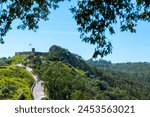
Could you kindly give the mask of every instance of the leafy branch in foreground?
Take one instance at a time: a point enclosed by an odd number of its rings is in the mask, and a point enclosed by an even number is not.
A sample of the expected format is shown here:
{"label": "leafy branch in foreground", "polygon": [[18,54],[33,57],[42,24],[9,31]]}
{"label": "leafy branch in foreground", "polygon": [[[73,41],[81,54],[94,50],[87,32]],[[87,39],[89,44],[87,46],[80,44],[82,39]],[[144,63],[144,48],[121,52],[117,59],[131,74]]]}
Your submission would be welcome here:
{"label": "leafy branch in foreground", "polygon": [[120,25],[120,29],[122,32],[126,31],[130,31],[131,33],[135,33],[136,31],[135,27],[137,26],[137,22],[140,21],[146,21],[150,22],[150,1],[148,0],[136,0],[136,2],[132,0],[78,0],[78,3],[76,7],[72,7],[71,10],[74,14],[74,17],[76,21],[79,26],[78,31],[81,32],[81,37],[83,41],[91,44],[96,46],[95,52],[93,56],[95,58],[99,55],[102,57],[111,53],[112,51],[112,47],[110,39],[107,38],[106,33],[108,31],[111,35],[115,34],[114,24],[115,26],[119,21]]}
{"label": "leafy branch in foreground", "polygon": [[[111,40],[106,37],[108,31],[111,35],[115,34],[114,24],[115,26],[119,21],[120,25],[120,31],[124,32],[125,31],[130,31],[131,33],[135,33],[136,31],[135,27],[137,26],[137,22],[140,21],[146,21],[150,22],[150,1],[148,0],[135,0],[137,1],[129,0],[78,0],[76,6],[71,8],[71,10],[77,23],[79,26],[78,30],[81,34],[81,38],[84,42],[89,43],[93,45],[96,45],[95,51],[93,57],[95,58],[99,55],[102,57],[107,55],[111,53],[112,51],[112,47]],[[0,42],[4,44],[3,38],[8,32],[12,28],[11,26],[14,20],[19,20],[21,21],[17,28],[19,29],[23,29],[23,30],[27,28],[30,30],[37,31],[35,30],[39,28],[38,22],[41,20],[47,21],[52,9],[54,9],[58,8],[58,3],[66,0],[12,0],[1,0],[0,3]],[[72,0],[68,0],[66,1],[70,1]]]}
{"label": "leafy branch in foreground", "polygon": [[16,27],[19,29],[23,29],[23,30],[27,28],[27,26],[29,30],[31,30],[35,31],[39,28],[38,24],[40,20],[48,21],[48,16],[51,12],[52,9],[54,9],[58,8],[58,3],[65,0],[1,0],[0,3],[0,42],[3,43],[4,43],[3,38],[8,32],[8,31],[12,29],[12,27],[11,26],[14,20],[21,20],[20,24]]}

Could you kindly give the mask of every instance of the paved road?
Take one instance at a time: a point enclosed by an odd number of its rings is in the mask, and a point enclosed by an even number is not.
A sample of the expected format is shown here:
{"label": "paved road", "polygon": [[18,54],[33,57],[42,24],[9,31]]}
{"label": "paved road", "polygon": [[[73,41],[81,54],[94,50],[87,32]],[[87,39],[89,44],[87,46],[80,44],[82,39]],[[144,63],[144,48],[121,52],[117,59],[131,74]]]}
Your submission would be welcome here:
{"label": "paved road", "polygon": [[38,77],[32,73],[32,68],[27,67],[20,64],[17,64],[17,66],[23,67],[27,68],[25,69],[32,74],[35,81],[35,85],[32,91],[33,96],[34,100],[41,100],[42,97],[46,97],[44,91],[44,84],[43,86],[44,82],[39,80],[38,81]]}
{"label": "paved road", "polygon": [[43,84],[42,86],[42,81],[38,81],[33,89],[33,94],[34,100],[39,100],[43,97],[45,97],[44,88]]}

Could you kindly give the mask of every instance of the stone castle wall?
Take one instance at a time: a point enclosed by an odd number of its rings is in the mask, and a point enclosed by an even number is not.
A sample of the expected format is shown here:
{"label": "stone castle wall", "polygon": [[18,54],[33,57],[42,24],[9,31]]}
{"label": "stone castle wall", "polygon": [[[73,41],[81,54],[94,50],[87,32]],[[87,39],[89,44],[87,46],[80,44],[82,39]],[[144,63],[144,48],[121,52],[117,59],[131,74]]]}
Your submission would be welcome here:
{"label": "stone castle wall", "polygon": [[32,55],[32,52],[28,51],[30,52],[16,52],[15,55]]}
{"label": "stone castle wall", "polygon": [[32,47],[32,51],[19,52],[15,52],[16,57],[18,55],[29,55],[42,56],[48,56],[49,54],[49,52],[36,52],[34,47],[33,49]]}

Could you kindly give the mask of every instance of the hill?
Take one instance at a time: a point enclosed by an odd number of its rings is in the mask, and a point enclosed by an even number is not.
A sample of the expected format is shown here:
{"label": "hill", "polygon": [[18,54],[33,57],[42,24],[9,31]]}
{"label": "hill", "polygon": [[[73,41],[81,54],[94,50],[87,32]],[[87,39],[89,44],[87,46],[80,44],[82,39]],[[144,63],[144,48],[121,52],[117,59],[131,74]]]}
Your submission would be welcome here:
{"label": "hill", "polygon": [[[33,80],[28,73],[25,73],[24,68],[18,68],[14,67],[15,64],[20,63],[33,68],[35,74],[37,74],[40,80],[44,81],[44,86],[45,92],[49,99],[56,100],[73,100],[77,99],[82,100],[90,100],[88,99],[100,100],[104,99],[109,100],[133,100],[137,99],[144,100],[150,100],[150,92],[149,71],[150,63],[131,63],[113,64],[109,61],[101,60],[94,61],[91,59],[86,61],[80,56],[76,54],[72,53],[68,50],[59,46],[55,45],[50,48],[50,52],[48,56],[41,56],[43,55],[37,56],[33,55],[23,56],[15,56],[6,60],[3,58],[2,60],[10,64],[3,65],[0,70],[4,70],[0,74],[0,88],[4,90],[5,94],[5,98],[3,98],[2,91],[0,93],[0,99],[14,99],[18,96],[12,97],[8,94],[19,95],[15,92],[22,92],[27,91],[25,94],[25,99],[31,99],[31,95],[29,93],[30,87],[33,82]],[[16,86],[15,90],[10,87],[5,87],[9,79],[12,82],[9,82],[10,86]],[[9,74],[10,71],[10,76],[3,73]],[[19,90],[19,86],[23,88]],[[21,79],[25,82],[20,82]]]}
{"label": "hill", "polygon": [[93,61],[92,59],[85,61],[90,65],[94,66],[98,68],[103,68],[109,71],[112,71],[113,73],[120,74],[123,76],[125,76],[131,79],[139,81],[139,82],[148,83],[150,82],[150,63],[146,62],[138,62],[130,63],[132,62],[124,63],[117,63],[113,64],[109,61],[103,60],[100,59],[100,60]]}
{"label": "hill", "polygon": [[[137,79],[136,81],[136,77],[134,77],[135,79],[128,77],[130,75],[124,73],[110,70],[114,68],[111,68],[113,64],[109,61],[109,62],[103,60],[103,63],[98,64],[98,62],[95,64],[99,66],[95,66],[91,65],[86,61],[85,61],[78,55],[74,54],[63,48],[55,45],[50,48],[50,55],[46,57],[42,56],[38,57],[32,56],[28,57],[28,61],[27,65],[31,65],[34,69],[34,73],[38,74],[39,78],[45,82],[45,91],[47,94],[49,99],[98,99],[96,100],[105,99],[150,99],[149,87],[150,85],[149,83],[145,81],[141,82]],[[103,67],[97,67],[100,66],[103,65]]]}

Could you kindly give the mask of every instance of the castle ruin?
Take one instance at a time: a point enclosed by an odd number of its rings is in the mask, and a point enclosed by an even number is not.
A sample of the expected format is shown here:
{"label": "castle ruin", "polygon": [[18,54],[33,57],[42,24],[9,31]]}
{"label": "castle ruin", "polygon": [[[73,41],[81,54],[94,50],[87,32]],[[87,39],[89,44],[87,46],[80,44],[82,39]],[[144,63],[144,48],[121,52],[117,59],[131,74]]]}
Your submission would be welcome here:
{"label": "castle ruin", "polygon": [[31,48],[33,49],[30,51],[19,52],[15,52],[15,56],[20,55],[28,55],[41,56],[48,56],[50,52],[37,52],[36,53],[35,48]]}

